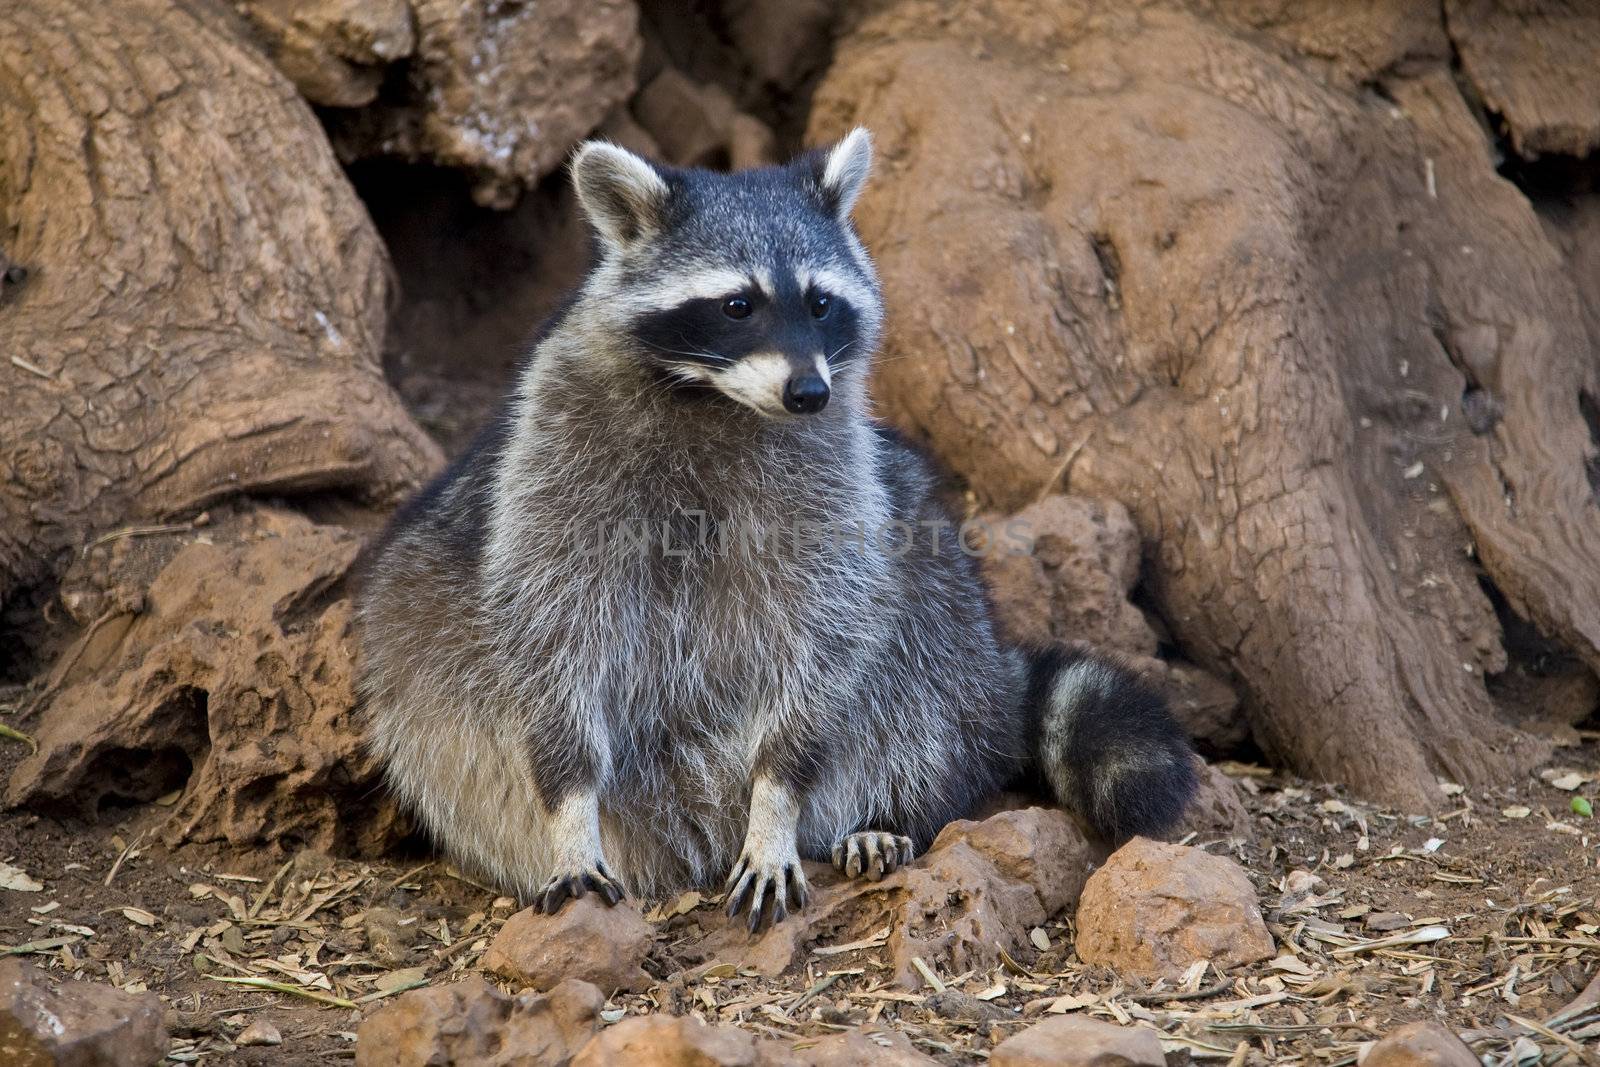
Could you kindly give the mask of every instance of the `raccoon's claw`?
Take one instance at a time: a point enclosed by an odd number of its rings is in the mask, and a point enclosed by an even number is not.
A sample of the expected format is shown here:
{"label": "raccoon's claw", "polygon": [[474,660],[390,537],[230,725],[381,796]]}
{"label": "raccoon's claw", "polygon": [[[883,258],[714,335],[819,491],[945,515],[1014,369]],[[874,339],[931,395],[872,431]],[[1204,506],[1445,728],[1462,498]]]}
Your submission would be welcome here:
{"label": "raccoon's claw", "polygon": [[753,934],[764,926],[783,921],[790,913],[804,908],[809,898],[809,889],[798,861],[785,863],[781,867],[753,863],[748,856],[742,856],[735,866],[726,883],[727,901],[726,913],[731,919],[748,907],[748,928]]}
{"label": "raccoon's claw", "polygon": [[588,870],[558,874],[551,879],[535,899],[535,907],[544,914],[555,914],[568,899],[578,899],[591,889],[598,893],[608,906],[617,904],[626,895],[623,888],[607,868],[603,861],[597,861]]}
{"label": "raccoon's claw", "polygon": [[852,878],[864,875],[874,882],[911,861],[915,855],[913,843],[908,837],[882,832],[865,831],[852,834],[832,849],[833,866]]}

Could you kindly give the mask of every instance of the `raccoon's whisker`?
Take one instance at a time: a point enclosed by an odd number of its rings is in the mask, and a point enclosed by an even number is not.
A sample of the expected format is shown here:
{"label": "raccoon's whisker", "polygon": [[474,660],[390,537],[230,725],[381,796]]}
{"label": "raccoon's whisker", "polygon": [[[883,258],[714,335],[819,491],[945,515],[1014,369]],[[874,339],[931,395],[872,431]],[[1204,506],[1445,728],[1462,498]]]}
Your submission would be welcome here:
{"label": "raccoon's whisker", "polygon": [[692,359],[707,360],[719,363],[728,364],[734,362],[731,358],[715,353],[697,350],[685,350],[669,348],[646,342],[648,346],[657,352],[666,355],[674,355],[687,357]]}
{"label": "raccoon's whisker", "polygon": [[846,342],[833,352],[824,357],[824,362],[831,367],[834,359],[847,349],[854,345],[856,341],[852,340]]}

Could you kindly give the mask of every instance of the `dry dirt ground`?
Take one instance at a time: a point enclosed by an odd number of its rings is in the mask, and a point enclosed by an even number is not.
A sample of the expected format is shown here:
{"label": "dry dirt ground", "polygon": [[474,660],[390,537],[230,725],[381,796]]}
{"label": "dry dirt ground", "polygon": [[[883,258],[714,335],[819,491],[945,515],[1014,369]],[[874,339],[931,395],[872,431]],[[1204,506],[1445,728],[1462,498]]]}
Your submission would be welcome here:
{"label": "dry dirt ground", "polygon": [[[1600,966],[1600,823],[1575,812],[1574,797],[1600,802],[1600,733],[1590,731],[1540,776],[1499,792],[1459,791],[1445,783],[1446,811],[1436,818],[1406,816],[1361,805],[1339,789],[1287,779],[1250,765],[1228,764],[1252,815],[1255,841],[1191,840],[1245,864],[1280,950],[1276,959],[1226,974],[1194,973],[1184,989],[1146,989],[1077,959],[1071,915],[1060,915],[1032,935],[1033,949],[988,972],[937,976],[998,1011],[955,1010],[893,986],[878,946],[813,953],[803,972],[767,981],[727,960],[685,968],[677,958],[693,916],[663,919],[647,968],[662,981],[645,995],[616,995],[606,1019],[659,1011],[687,1012],[799,1043],[849,1027],[900,1029],[922,1050],[949,1064],[982,1063],[991,1047],[1045,1012],[1074,1011],[1121,1022],[1142,1020],[1162,1030],[1170,1062],[1350,1064],[1364,1043],[1409,1020],[1442,1019],[1492,1063],[1579,1062],[1600,1031],[1600,1007],[1561,1024],[1562,1033],[1505,1029],[1516,1020],[1541,1021],[1571,1002]],[[21,813],[0,821],[0,859],[40,886],[32,892],[0,888],[0,952],[23,955],[54,972],[157,992],[170,1005],[171,1062],[310,1064],[353,1056],[358,1025],[391,995],[469,973],[515,904],[422,853],[371,860],[166,849],[146,843],[160,805],[106,811],[95,826]],[[279,1046],[242,1047],[232,1040],[255,1020],[267,1020],[283,1038]],[[0,775],[9,772],[23,746],[7,740]]]}

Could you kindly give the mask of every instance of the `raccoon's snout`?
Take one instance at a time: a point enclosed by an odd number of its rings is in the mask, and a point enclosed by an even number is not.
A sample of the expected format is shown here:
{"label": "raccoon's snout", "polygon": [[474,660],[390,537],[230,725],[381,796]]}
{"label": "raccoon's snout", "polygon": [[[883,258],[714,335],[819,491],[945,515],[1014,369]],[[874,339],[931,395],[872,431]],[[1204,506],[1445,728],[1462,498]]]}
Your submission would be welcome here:
{"label": "raccoon's snout", "polygon": [[783,388],[782,401],[785,409],[792,414],[811,414],[822,411],[828,403],[831,393],[828,383],[816,374],[808,373],[789,378]]}

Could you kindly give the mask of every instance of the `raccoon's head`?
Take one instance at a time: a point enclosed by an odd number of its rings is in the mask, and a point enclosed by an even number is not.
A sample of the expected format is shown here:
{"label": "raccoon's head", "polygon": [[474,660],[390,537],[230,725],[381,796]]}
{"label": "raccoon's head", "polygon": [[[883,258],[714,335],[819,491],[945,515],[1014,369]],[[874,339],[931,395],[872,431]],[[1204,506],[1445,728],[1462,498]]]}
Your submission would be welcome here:
{"label": "raccoon's head", "polygon": [[627,342],[621,347],[649,373],[677,389],[716,393],[772,419],[815,415],[831,405],[859,409],[863,401],[865,366],[877,342],[882,312],[877,276],[851,224],[850,213],[872,165],[870,135],[859,127],[830,149],[809,153],[787,165],[727,174],[664,167],[603,141],[584,144],[571,163],[578,198],[598,237],[600,259],[582,294],[591,319]]}

